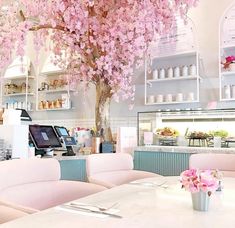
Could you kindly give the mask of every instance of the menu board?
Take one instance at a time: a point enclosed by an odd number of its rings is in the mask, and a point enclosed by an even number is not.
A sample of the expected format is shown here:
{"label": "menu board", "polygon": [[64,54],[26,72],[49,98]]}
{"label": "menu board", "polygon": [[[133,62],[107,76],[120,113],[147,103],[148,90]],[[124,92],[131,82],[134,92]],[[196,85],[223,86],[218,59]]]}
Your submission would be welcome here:
{"label": "menu board", "polygon": [[196,50],[196,46],[195,33],[194,25],[191,19],[188,18],[186,22],[183,18],[177,18],[177,19],[171,30],[168,33],[161,36],[158,35],[156,39],[152,44],[150,48],[151,52],[151,57],[154,58],[173,55],[184,52],[189,52],[194,51]]}
{"label": "menu board", "polygon": [[224,47],[231,46],[235,46],[235,4],[227,11],[222,19],[220,31],[221,37],[221,46]]}

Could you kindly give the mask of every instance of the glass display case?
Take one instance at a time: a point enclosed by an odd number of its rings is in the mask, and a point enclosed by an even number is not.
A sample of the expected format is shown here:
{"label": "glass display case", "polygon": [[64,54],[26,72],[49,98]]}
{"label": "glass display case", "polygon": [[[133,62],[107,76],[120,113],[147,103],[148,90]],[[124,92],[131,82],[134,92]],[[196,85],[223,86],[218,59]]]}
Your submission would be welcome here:
{"label": "glass display case", "polygon": [[171,146],[181,146],[204,147],[226,147],[228,148],[235,147],[235,109],[214,109],[212,110],[190,110],[168,111],[159,111],[139,112],[137,116],[138,134],[138,146],[150,145]]}

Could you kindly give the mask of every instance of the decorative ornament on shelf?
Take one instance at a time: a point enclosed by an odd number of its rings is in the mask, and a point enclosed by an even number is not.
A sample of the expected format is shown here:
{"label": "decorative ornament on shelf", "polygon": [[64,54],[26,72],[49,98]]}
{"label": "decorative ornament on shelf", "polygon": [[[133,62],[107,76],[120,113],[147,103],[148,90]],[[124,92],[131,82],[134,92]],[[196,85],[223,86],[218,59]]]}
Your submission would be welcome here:
{"label": "decorative ornament on shelf", "polygon": [[219,187],[219,181],[221,180],[222,176],[218,170],[204,170],[190,169],[182,172],[180,176],[180,180],[182,184],[182,188],[184,188],[188,191],[191,192],[193,207],[194,210],[203,211],[208,211],[209,204],[209,200],[212,193],[216,191]]}
{"label": "decorative ornament on shelf", "polygon": [[224,61],[221,62],[221,65],[222,63],[224,69],[227,70],[231,71],[235,71],[235,56],[227,56]]}

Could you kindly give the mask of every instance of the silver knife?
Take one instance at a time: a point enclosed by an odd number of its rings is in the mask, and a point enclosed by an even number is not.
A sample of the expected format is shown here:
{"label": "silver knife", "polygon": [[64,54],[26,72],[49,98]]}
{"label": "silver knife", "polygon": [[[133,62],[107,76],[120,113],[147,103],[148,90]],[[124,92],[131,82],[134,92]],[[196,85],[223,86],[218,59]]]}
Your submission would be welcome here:
{"label": "silver knife", "polygon": [[82,211],[89,212],[93,213],[106,215],[117,218],[122,218],[122,216],[115,214],[110,213],[103,211],[94,210],[80,206],[70,205],[59,205],[62,207],[69,209],[77,210],[78,211]]}

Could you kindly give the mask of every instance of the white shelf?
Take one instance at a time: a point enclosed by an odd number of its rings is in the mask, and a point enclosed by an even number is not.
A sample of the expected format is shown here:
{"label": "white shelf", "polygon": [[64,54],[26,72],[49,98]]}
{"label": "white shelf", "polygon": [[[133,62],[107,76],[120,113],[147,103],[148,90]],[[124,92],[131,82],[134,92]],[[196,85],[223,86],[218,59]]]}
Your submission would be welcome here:
{"label": "white shelf", "polygon": [[22,76],[17,76],[7,77],[3,77],[3,80],[26,80],[27,78],[30,79],[36,79],[34,78],[36,77],[32,76],[20,75]]}
{"label": "white shelf", "polygon": [[71,90],[65,89],[58,89],[54,90],[41,90],[40,92],[40,90],[37,92],[42,93],[47,93],[45,94],[50,93],[57,93],[66,92],[67,94],[68,90],[70,92],[74,92],[74,90],[69,89]]}
{"label": "white shelf", "polygon": [[166,59],[171,58],[186,57],[197,55],[197,52],[195,51],[189,51],[191,52],[186,52],[176,53],[171,55],[157,56],[153,56],[154,59],[163,59],[168,58]]}
{"label": "white shelf", "polygon": [[58,70],[56,71],[50,71],[41,73],[41,75],[47,77],[47,76],[50,77],[51,76],[62,75],[66,73],[62,70]]}
{"label": "white shelf", "polygon": [[235,101],[235,98],[232,98],[228,99],[222,98],[221,101]]}
{"label": "white shelf", "polygon": [[34,93],[26,93],[28,94],[24,93],[16,93],[12,94],[6,94],[2,96],[6,97],[10,97],[21,96],[26,96],[26,95],[30,96],[34,96]]}
{"label": "white shelf", "polygon": [[186,80],[196,80],[198,77],[200,80],[200,77],[196,76],[189,76],[191,75],[187,76],[173,77],[172,78],[156,79],[148,79],[147,82],[148,83],[160,82],[169,81]]}
{"label": "white shelf", "polygon": [[235,44],[233,45],[227,45],[221,46],[221,49],[230,49],[235,48]]}
{"label": "white shelf", "polygon": [[195,100],[191,101],[183,101],[179,102],[175,101],[171,102],[160,102],[150,103],[146,103],[146,105],[158,105],[173,104],[180,104],[189,103],[193,103],[200,102],[198,100]]}
{"label": "white shelf", "polygon": [[235,71],[227,71],[225,72],[221,72],[221,75],[226,76],[230,76],[235,75]]}
{"label": "white shelf", "polygon": [[68,110],[75,109],[73,107],[71,108],[61,108],[47,109],[40,109],[36,110],[39,112],[48,111],[59,111]]}

